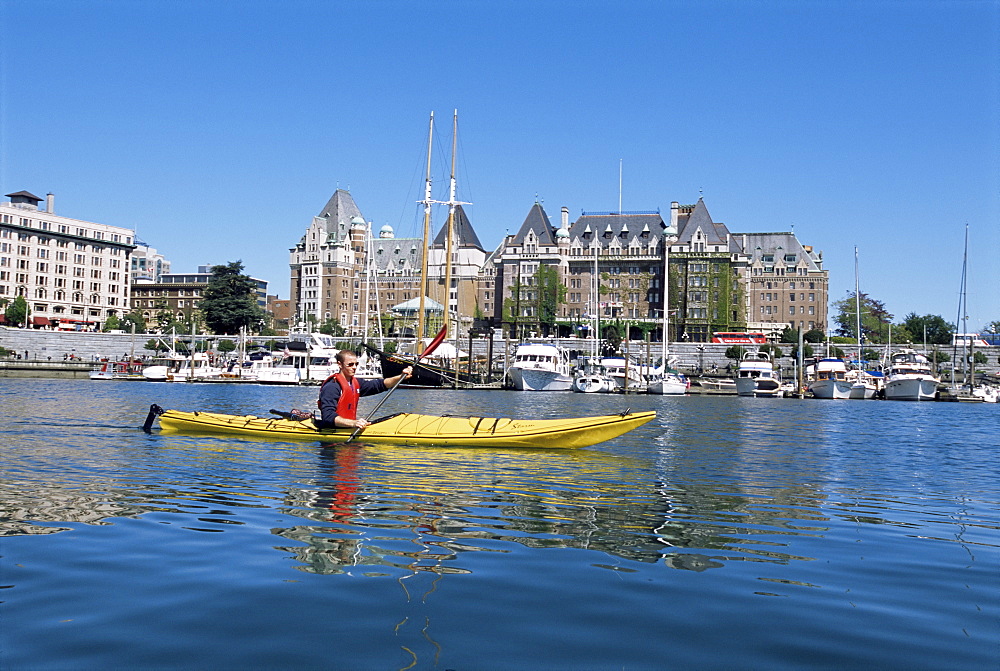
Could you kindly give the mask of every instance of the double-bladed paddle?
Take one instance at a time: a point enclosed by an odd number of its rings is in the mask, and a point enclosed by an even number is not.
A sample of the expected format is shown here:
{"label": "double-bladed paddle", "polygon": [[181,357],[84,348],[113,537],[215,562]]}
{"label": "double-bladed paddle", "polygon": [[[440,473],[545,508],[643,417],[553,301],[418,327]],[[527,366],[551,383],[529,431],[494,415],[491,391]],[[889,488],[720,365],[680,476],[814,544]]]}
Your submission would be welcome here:
{"label": "double-bladed paddle", "polygon": [[[420,362],[420,360],[429,355],[444,341],[447,333],[447,322],[431,342],[415,360],[414,365]],[[374,415],[389,397],[402,382],[404,378],[401,372],[399,379],[388,391],[371,412],[365,417],[366,421],[370,421]],[[363,429],[359,426],[345,442],[351,442]]]}

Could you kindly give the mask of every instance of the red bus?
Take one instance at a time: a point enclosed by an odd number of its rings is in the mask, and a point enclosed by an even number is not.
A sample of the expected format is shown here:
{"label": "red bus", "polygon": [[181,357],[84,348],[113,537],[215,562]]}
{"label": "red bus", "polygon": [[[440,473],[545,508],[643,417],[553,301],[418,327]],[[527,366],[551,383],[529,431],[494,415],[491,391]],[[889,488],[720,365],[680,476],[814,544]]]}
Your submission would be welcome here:
{"label": "red bus", "polygon": [[712,343],[739,344],[763,344],[767,342],[765,335],[759,332],[713,332]]}

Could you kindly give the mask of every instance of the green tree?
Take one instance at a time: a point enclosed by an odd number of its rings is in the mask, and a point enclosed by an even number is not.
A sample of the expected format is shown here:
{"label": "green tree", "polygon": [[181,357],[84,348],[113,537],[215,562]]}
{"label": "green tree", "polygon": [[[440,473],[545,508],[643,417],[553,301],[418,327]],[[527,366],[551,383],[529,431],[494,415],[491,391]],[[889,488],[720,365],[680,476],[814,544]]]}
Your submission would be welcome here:
{"label": "green tree", "polygon": [[122,317],[121,322],[121,329],[131,332],[134,325],[134,331],[138,333],[146,332],[147,328],[146,321],[140,309],[134,309]]}
{"label": "green tree", "polygon": [[911,311],[904,319],[902,324],[915,341],[923,341],[925,329],[928,344],[937,344],[946,345],[951,343],[955,328],[952,324],[948,323],[939,315],[929,315],[919,316]]}
{"label": "green tree", "polygon": [[623,340],[623,328],[620,322],[616,321],[615,323],[608,324],[601,327],[603,338],[606,342],[603,354],[605,356],[610,356],[616,353],[620,352],[620,347]]}
{"label": "green tree", "polygon": [[30,313],[30,309],[24,296],[17,296],[14,300],[7,305],[4,314],[7,325],[18,326],[26,326],[28,317]]}
{"label": "green tree", "polygon": [[826,335],[821,329],[812,329],[805,332],[803,336],[804,342],[815,343],[820,343],[826,341]]}
{"label": "green tree", "polygon": [[241,328],[246,328],[250,331],[256,330],[264,318],[264,313],[257,304],[256,295],[256,286],[252,279],[243,273],[243,266],[240,260],[223,265],[212,266],[212,276],[203,292],[199,305],[205,324],[215,334],[234,334],[239,332]]}
{"label": "green tree", "polygon": [[[803,353],[803,358],[806,359],[814,356],[814,351],[812,345],[808,343],[804,343],[802,351]],[[790,350],[789,357],[793,359],[798,359],[798,346],[796,343]]]}
{"label": "green tree", "polygon": [[234,351],[238,348],[234,341],[227,339],[222,339],[217,343],[216,349],[220,352],[226,353]]}
{"label": "green tree", "polygon": [[318,329],[320,333],[337,337],[343,336],[346,330],[335,320],[331,318],[328,318],[320,325]]}
{"label": "green tree", "polygon": [[732,345],[725,350],[725,358],[732,359],[737,361],[741,361],[747,349],[739,345]]}
{"label": "green tree", "polygon": [[766,343],[759,346],[759,351],[767,352],[771,355],[773,359],[777,359],[783,357],[783,350],[778,346],[770,343]]}
{"label": "green tree", "polygon": [[510,296],[503,299],[502,318],[503,322],[511,325],[512,333],[513,337],[520,337],[519,326],[524,320],[522,303],[524,298],[523,293],[523,285],[519,275],[515,275],[514,280],[510,287]]}
{"label": "green tree", "polygon": [[102,331],[107,332],[114,330],[119,330],[121,325],[119,319],[115,314],[111,314],[105,321]]}
{"label": "green tree", "polygon": [[[885,343],[889,336],[889,326],[893,317],[887,310],[883,302],[877,300],[862,292],[860,296],[861,312],[861,329],[862,337],[865,342],[880,343]],[[838,335],[849,337],[856,337],[856,292],[849,292],[847,297],[833,303],[834,322],[838,325]],[[898,342],[895,333],[892,340]]]}
{"label": "green tree", "polygon": [[790,327],[786,327],[782,332],[779,341],[783,343],[791,343],[793,344],[798,342],[798,334],[799,330]]}
{"label": "green tree", "polygon": [[535,276],[537,288],[536,296],[538,321],[544,334],[549,335],[555,327],[559,306],[565,302],[566,288],[559,279],[558,267],[552,265],[540,264]]}
{"label": "green tree", "polygon": [[157,352],[169,350],[169,346],[161,340],[157,339],[150,339],[144,344],[144,349]]}
{"label": "green tree", "polygon": [[165,299],[159,299],[155,304],[154,310],[157,310],[155,320],[157,330],[162,334],[167,334],[172,332],[180,334],[190,331],[190,322],[186,322],[176,316]]}

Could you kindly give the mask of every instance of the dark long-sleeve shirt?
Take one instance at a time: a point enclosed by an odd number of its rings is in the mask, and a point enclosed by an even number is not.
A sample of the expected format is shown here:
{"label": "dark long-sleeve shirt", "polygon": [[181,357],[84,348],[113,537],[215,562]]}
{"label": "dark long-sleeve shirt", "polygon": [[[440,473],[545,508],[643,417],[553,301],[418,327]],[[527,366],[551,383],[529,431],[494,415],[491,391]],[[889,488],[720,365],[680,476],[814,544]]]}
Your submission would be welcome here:
{"label": "dark long-sleeve shirt", "polygon": [[[342,391],[340,384],[335,380],[331,380],[322,386],[319,397],[319,404],[321,419],[319,424],[321,428],[333,428],[338,406]],[[387,388],[382,379],[368,379],[356,378],[359,383],[359,396],[367,396],[385,392]]]}

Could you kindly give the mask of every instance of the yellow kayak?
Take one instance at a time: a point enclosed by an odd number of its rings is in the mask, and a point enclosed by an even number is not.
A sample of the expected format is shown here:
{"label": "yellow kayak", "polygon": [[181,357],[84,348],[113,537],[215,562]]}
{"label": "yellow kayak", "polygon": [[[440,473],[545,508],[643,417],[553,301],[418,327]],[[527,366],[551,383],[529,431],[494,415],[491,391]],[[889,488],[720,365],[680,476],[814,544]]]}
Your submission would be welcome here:
{"label": "yellow kayak", "polygon": [[[614,438],[648,422],[656,416],[654,410],[616,415],[557,419],[529,419],[441,416],[402,413],[375,420],[356,436],[355,441],[363,443],[384,443],[400,445],[420,445],[521,448],[575,448],[589,446]],[[153,405],[144,427],[147,432],[158,414],[161,428],[166,432],[195,433],[260,437],[278,440],[303,440],[329,442],[347,442],[354,429],[317,429],[312,420],[299,421],[290,419],[165,410]]]}

